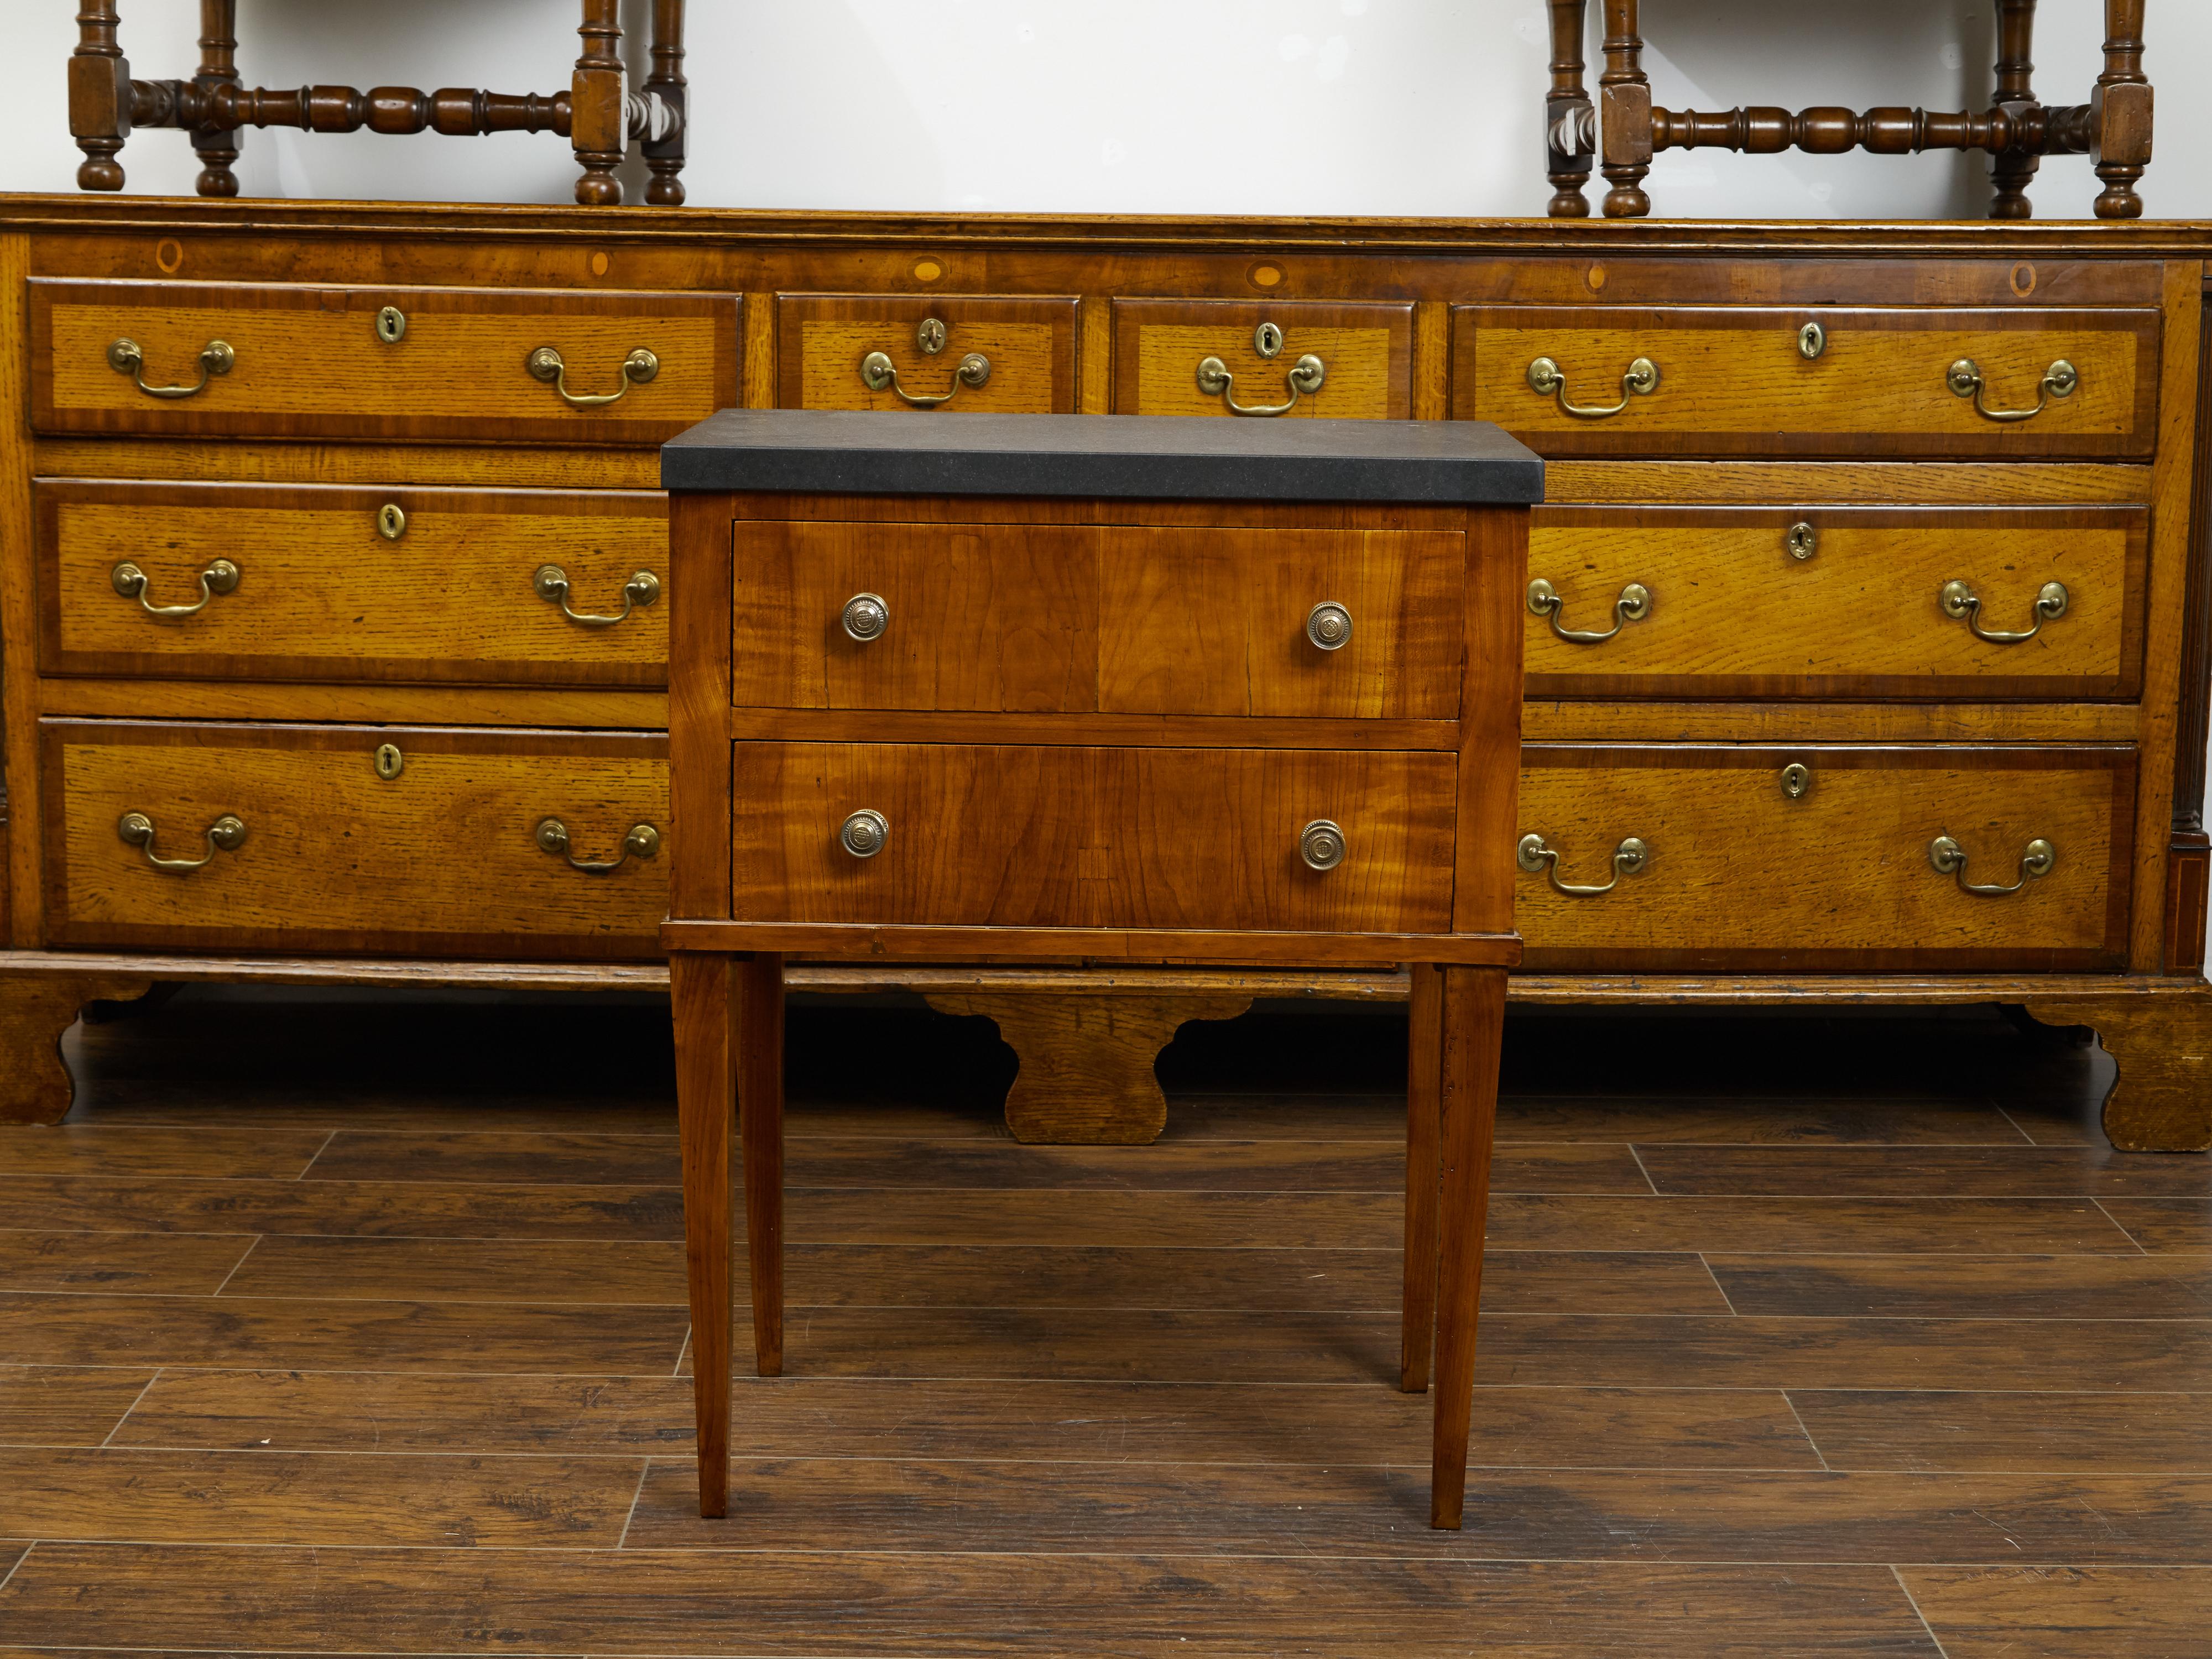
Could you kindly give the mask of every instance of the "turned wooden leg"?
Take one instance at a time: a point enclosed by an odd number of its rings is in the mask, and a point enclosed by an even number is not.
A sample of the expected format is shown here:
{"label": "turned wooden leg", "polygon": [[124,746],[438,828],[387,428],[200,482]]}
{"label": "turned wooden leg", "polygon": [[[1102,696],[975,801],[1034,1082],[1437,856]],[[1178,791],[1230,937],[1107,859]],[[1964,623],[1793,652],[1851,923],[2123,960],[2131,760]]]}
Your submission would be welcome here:
{"label": "turned wooden leg", "polygon": [[1613,187],[1603,202],[1607,217],[1644,216],[1650,211],[1650,198],[1641,187],[1654,151],[1650,82],[1642,69],[1638,0],[1605,0],[1607,69],[1601,77],[1601,113],[1600,138],[1605,176]]}
{"label": "turned wooden leg", "polygon": [[1444,969],[1441,1073],[1441,1194],[1432,1455],[1431,1526],[1453,1530],[1462,1527],[1476,1350],[1477,1323],[1507,979],[1504,969],[1450,968]]}
{"label": "turned wooden leg", "polygon": [[2095,215],[2103,219],[2140,218],[2144,207],[2135,188],[2151,159],[2153,134],[2153,92],[2142,70],[2144,0],[2106,0],[2105,72],[2100,76],[2090,100],[2095,169],[2105,187],[2094,202]]}
{"label": "turned wooden leg", "polygon": [[763,951],[740,963],[738,969],[739,1025],[738,1096],[741,1152],[746,1210],[751,1306],[757,1375],[774,1377],[782,1371],[784,1312],[783,1241],[784,981],[782,956]]}
{"label": "turned wooden leg", "polygon": [[[52,1125],[63,1121],[74,1101],[74,1085],[60,1052],[61,1041],[86,1004],[99,1000],[127,1001],[149,994],[150,980],[55,974],[0,974],[0,1124]],[[6,1167],[4,1147],[0,1147],[0,1170]]]}
{"label": "turned wooden leg", "polygon": [[1443,975],[1434,965],[1416,964],[1410,967],[1406,1208],[1401,1350],[1401,1391],[1425,1392],[1429,1383],[1436,1310],[1438,1237],[1441,1075],[1443,1031]]}
{"label": "turned wooden leg", "polygon": [[2103,1106],[2103,1127],[2114,1146],[2123,1151],[2176,1152],[2212,1151],[2212,986],[2202,983],[2081,998],[2040,1000],[2027,1004],[2028,1013],[2048,1025],[2091,1027],[2117,1066],[2117,1076]]}
{"label": "turned wooden leg", "polygon": [[[1998,53],[1996,67],[1995,106],[2019,124],[2037,107],[2032,84],[2033,68],[2032,51],[2037,0],[1997,0]],[[2040,155],[2024,148],[2000,151],[1993,159],[1991,173],[1994,192],[1989,216],[1996,220],[2024,220],[2032,217],[2033,208],[2025,191],[2039,172]]]}
{"label": "turned wooden leg", "polygon": [[[194,81],[204,98],[222,83],[236,84],[240,78],[235,64],[235,0],[201,0],[200,70]],[[240,155],[240,133],[237,128],[203,127],[192,131],[192,143],[204,167],[196,181],[197,192],[203,197],[235,198],[240,189],[233,167]]]}
{"label": "turned wooden leg", "polygon": [[684,0],[655,0],[651,56],[653,70],[643,89],[650,102],[657,100],[659,111],[641,146],[651,174],[645,198],[651,205],[682,206],[687,195],[679,176],[686,161],[688,144],[687,81],[681,70],[684,56]]}
{"label": "turned wooden leg", "polygon": [[1005,1102],[1006,1121],[1013,1137],[1024,1144],[1142,1145],[1156,1140],[1166,1124],[1166,1102],[1153,1068],[1158,1056],[1188,1020],[1233,1018],[1250,1008],[1249,995],[1050,994],[929,994],[928,1004],[944,1013],[988,1016],[1018,1056],[1019,1068]]}
{"label": "turned wooden leg", "polygon": [[125,182],[124,169],[116,159],[129,132],[131,104],[129,65],[118,40],[118,21],[114,0],[82,0],[77,15],[79,39],[68,67],[68,106],[70,132],[85,158],[76,174],[79,188],[88,191],[119,191]]}
{"label": "turned wooden leg", "polygon": [[732,1316],[732,1133],[739,1042],[738,963],[728,956],[679,951],[670,958],[682,1157],[684,1229],[696,1426],[700,1513],[711,1518],[726,1515],[727,1504]]}
{"label": "turned wooden leg", "polygon": [[1548,216],[1558,219],[1589,217],[1589,205],[1583,191],[1595,161],[1597,116],[1584,84],[1587,0],[1550,0],[1551,64],[1552,84],[1544,114],[1548,179],[1556,190],[1548,204]]}
{"label": "turned wooden leg", "polygon": [[582,171],[575,187],[575,200],[582,205],[617,205],[622,201],[622,185],[615,173],[623,159],[629,140],[624,94],[624,66],[620,55],[619,0],[582,0],[582,19],[578,32],[584,45],[572,76],[571,131],[573,151]]}

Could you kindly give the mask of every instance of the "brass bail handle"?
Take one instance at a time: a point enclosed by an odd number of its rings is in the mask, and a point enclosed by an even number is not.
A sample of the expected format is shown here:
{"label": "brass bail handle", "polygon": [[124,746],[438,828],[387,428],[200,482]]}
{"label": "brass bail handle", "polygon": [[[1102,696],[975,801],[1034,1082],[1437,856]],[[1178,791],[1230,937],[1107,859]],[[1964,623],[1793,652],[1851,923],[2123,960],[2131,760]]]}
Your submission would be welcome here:
{"label": "brass bail handle", "polygon": [[1618,404],[1604,406],[1577,405],[1569,399],[1565,374],[1555,359],[1541,356],[1531,362],[1527,372],[1528,384],[1540,396],[1555,398],[1560,410],[1571,417],[1592,420],[1610,418],[1626,412],[1634,397],[1651,395],[1658,387],[1661,371],[1650,359],[1640,356],[1633,360],[1621,377],[1621,396]]}
{"label": "brass bail handle", "polygon": [[1578,885],[1562,882],[1558,875],[1559,851],[1550,847],[1540,833],[1525,834],[1518,844],[1516,863],[1523,872],[1546,873],[1553,887],[1562,894],[1577,897],[1601,896],[1613,891],[1624,874],[1640,874],[1648,866],[1650,849],[1643,840],[1632,836],[1622,840],[1612,856],[1613,878],[1602,885]]}
{"label": "brass bail handle", "polygon": [[1939,604],[1947,617],[1964,620],[1975,637],[1984,641],[2001,645],[2018,645],[2037,637],[2045,623],[2066,616],[2070,602],[2069,592],[2063,584],[2054,580],[2042,585],[2033,606],[2034,623],[2024,631],[2010,632],[1984,629],[1980,621],[1981,601],[1971,585],[1963,580],[1948,581],[1939,592]]}
{"label": "brass bail handle", "polygon": [[649,570],[635,571],[623,586],[623,605],[621,611],[610,615],[577,612],[569,603],[570,580],[562,567],[550,563],[538,568],[532,577],[533,591],[543,599],[557,605],[562,615],[577,625],[588,628],[610,628],[627,619],[636,607],[653,605],[660,593],[660,583],[656,574]]}
{"label": "brass bail handle", "polygon": [[532,377],[551,385],[560,398],[573,408],[593,408],[612,404],[625,396],[632,386],[648,383],[657,377],[661,366],[656,354],[643,346],[632,349],[623,360],[620,368],[620,383],[615,392],[587,395],[572,392],[566,386],[566,363],[560,351],[549,344],[532,350],[526,358],[526,369]]}
{"label": "brass bail handle", "polygon": [[1624,586],[1613,605],[1613,627],[1602,632],[1569,629],[1560,623],[1563,599],[1547,579],[1532,579],[1527,591],[1526,605],[1532,614],[1548,618],[1553,631],[1559,639],[1579,645],[1601,644],[1616,637],[1628,623],[1643,621],[1650,613],[1653,598],[1644,584],[1632,582]]}
{"label": "brass bail handle", "polygon": [[217,817],[204,832],[206,851],[197,859],[163,858],[153,850],[157,826],[149,815],[135,811],[125,812],[118,823],[118,836],[127,844],[140,848],[148,864],[160,871],[185,874],[201,868],[212,861],[217,853],[234,853],[246,839],[247,829],[243,820],[230,813]]}
{"label": "brass bail handle", "polygon": [[539,848],[550,855],[562,858],[573,868],[586,874],[603,875],[617,871],[632,856],[649,860],[656,855],[660,845],[660,833],[654,825],[643,823],[634,824],[624,836],[620,854],[611,860],[597,861],[578,859],[571,851],[571,834],[564,823],[555,817],[540,820],[534,831],[534,841]]}
{"label": "brass bail handle", "polygon": [[[951,386],[943,393],[909,392],[900,384],[897,370],[889,354],[880,349],[869,351],[861,360],[859,372],[863,385],[872,392],[887,391],[910,407],[924,409],[939,407],[951,401],[963,388],[979,389],[989,380],[993,367],[985,354],[971,351],[963,356],[957,365]],[[917,326],[915,345],[924,356],[935,356],[945,351],[950,331],[939,319],[927,318]]]}
{"label": "brass bail handle", "polygon": [[234,366],[236,355],[233,347],[219,339],[210,341],[198,352],[199,379],[191,385],[155,386],[148,384],[143,374],[144,352],[139,344],[126,337],[114,340],[106,349],[106,360],[112,369],[132,379],[138,390],[149,397],[164,399],[181,399],[197,395],[209,386],[211,377],[227,375]]}
{"label": "brass bail handle", "polygon": [[1219,397],[1231,414],[1246,416],[1278,416],[1287,414],[1296,407],[1302,395],[1316,393],[1326,380],[1325,362],[1317,355],[1301,356],[1287,373],[1286,382],[1290,395],[1286,401],[1275,404],[1243,405],[1235,399],[1233,375],[1219,357],[1207,356],[1197,365],[1197,383],[1201,392],[1209,397]]}
{"label": "brass bail handle", "polygon": [[2040,836],[2029,842],[2020,857],[2019,879],[2008,885],[1971,884],[1966,878],[1969,855],[1957,841],[1948,836],[1938,836],[1929,845],[1928,858],[1936,873],[1954,875],[1960,890],[1977,897],[2002,897],[2021,892],[2029,882],[2048,875],[2055,866],[2056,850],[2052,843]]}
{"label": "brass bail handle", "polygon": [[111,584],[117,594],[136,600],[149,616],[167,619],[193,616],[207,607],[216,595],[230,593],[238,587],[242,574],[239,566],[225,557],[212,561],[198,575],[200,599],[189,605],[155,605],[147,595],[150,580],[138,565],[128,561],[117,564],[111,572]]}
{"label": "brass bail handle", "polygon": [[1977,411],[1990,421],[2009,423],[2027,421],[2042,413],[2052,398],[2063,399],[2071,396],[2080,386],[2080,373],[2068,360],[2057,360],[2048,368],[2039,382],[2038,400],[2033,407],[2022,410],[1992,410],[1986,402],[1987,383],[1977,362],[1964,357],[1952,364],[1946,375],[1948,387],[1957,398],[1971,398]]}

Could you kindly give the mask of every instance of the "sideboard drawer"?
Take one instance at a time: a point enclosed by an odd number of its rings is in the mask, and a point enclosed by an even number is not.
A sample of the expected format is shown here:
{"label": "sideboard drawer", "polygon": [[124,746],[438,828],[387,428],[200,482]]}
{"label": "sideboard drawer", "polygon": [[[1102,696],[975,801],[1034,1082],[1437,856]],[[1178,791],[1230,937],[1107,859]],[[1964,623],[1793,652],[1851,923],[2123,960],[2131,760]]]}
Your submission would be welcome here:
{"label": "sideboard drawer", "polygon": [[964,295],[777,295],[778,406],[787,408],[1016,413],[1070,413],[1075,407],[1077,301],[1073,297],[1018,298]]}
{"label": "sideboard drawer", "polygon": [[655,445],[738,398],[738,299],[735,295],[34,280],[29,283],[32,426],[40,431]]}
{"label": "sideboard drawer", "polygon": [[[2130,748],[1879,748],[1815,744],[1799,748],[1531,746],[1523,751],[1520,805],[1522,839],[1515,911],[1533,969],[1651,970],[1962,969],[2057,970],[2116,968],[2124,963],[2136,761]],[[1978,896],[1965,884],[2018,890]]]}
{"label": "sideboard drawer", "polygon": [[[733,744],[732,915],[745,921],[1442,933],[1450,928],[1456,756],[1445,753],[750,743]],[[1341,829],[1344,856],[1333,869],[1310,868],[1300,848],[1307,827],[1325,820]],[[879,814],[885,830],[878,851],[858,857],[845,842],[847,823],[859,812]]]}
{"label": "sideboard drawer", "polygon": [[382,680],[655,687],[666,680],[666,499],[644,492],[483,491],[42,481],[36,485],[42,667],[47,673],[331,681]]}
{"label": "sideboard drawer", "polygon": [[2046,508],[1669,507],[1539,507],[1534,520],[1524,626],[1529,696],[2119,698],[2140,694],[2149,514],[2142,507]]}
{"label": "sideboard drawer", "polygon": [[1465,538],[1462,532],[1103,526],[739,520],[734,530],[732,699],[738,707],[1450,720],[1459,711]]}
{"label": "sideboard drawer", "polygon": [[[264,726],[47,720],[40,727],[48,937],[57,944],[311,951],[411,950],[455,955],[653,956],[668,891],[661,837],[669,827],[665,738],[645,735],[377,727]],[[157,867],[155,858],[198,867]]]}
{"label": "sideboard drawer", "polygon": [[2146,457],[2154,449],[2160,325],[2156,311],[1506,307],[1461,308],[1455,313],[1454,415],[1495,421],[1546,455],[1624,454]]}
{"label": "sideboard drawer", "polygon": [[1412,413],[1412,306],[1408,304],[1117,300],[1112,303],[1115,343],[1115,412],[1125,414],[1219,416],[1256,413],[1332,418],[1409,419]]}

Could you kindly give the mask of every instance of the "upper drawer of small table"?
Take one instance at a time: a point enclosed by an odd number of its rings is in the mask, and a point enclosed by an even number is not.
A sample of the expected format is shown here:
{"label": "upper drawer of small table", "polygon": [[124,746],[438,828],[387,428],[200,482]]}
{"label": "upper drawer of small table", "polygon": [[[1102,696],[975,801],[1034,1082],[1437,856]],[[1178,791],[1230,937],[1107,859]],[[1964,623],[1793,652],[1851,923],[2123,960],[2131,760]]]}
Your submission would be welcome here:
{"label": "upper drawer of small table", "polygon": [[738,520],[734,544],[732,697],[741,708],[1455,719],[1459,709],[1467,539],[1462,532],[1056,525]]}
{"label": "upper drawer of small table", "polygon": [[1063,414],[1075,410],[1077,301],[1073,296],[1037,298],[786,294],[776,297],[779,408]]}
{"label": "upper drawer of small table", "polygon": [[40,431],[655,445],[738,398],[738,299],[735,295],[58,281],[35,278],[28,284],[32,347],[31,424]]}
{"label": "upper drawer of small table", "polygon": [[2150,310],[1814,309],[1497,307],[1455,311],[1453,411],[1457,417],[1491,419],[1546,454],[2145,457],[2154,449],[2160,315]]}
{"label": "upper drawer of small table", "polygon": [[1158,416],[1291,416],[1324,418],[1409,419],[1412,414],[1412,306],[1408,304],[1117,300],[1113,304],[1115,344],[1115,413]]}

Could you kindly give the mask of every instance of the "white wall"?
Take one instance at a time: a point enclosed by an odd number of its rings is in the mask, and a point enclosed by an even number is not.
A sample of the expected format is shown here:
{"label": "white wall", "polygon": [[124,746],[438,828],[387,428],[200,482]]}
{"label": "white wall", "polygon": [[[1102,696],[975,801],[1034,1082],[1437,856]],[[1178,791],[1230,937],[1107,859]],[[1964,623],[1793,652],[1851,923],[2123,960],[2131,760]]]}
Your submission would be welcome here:
{"label": "white wall", "polygon": [[[1540,213],[1547,199],[1538,130],[1548,52],[1542,0],[693,0],[689,68],[695,94],[690,197],[696,205],[777,208],[1510,216]],[[1726,107],[1741,101],[1983,107],[1992,53],[1992,0],[1854,0],[1842,6],[1778,6],[1771,0],[1650,0],[1644,11],[1656,97],[1670,106]],[[574,0],[240,0],[240,66],[250,82],[456,85],[549,93],[564,88],[577,49]],[[240,177],[249,195],[563,202],[574,170],[557,137],[308,135],[295,131],[247,133]],[[1662,158],[1649,181],[1657,214],[1684,216],[1978,216],[1986,197],[1984,157],[1763,157],[1696,151]],[[2162,92],[2158,155],[2143,191],[2154,216],[2212,218],[2212,101],[2188,96],[2185,69],[2212,53],[2212,4],[2179,0],[2150,8],[2148,71]],[[19,58],[1,188],[71,191],[78,155],[66,132],[64,62],[76,36],[65,0],[0,0]],[[2081,99],[2100,67],[2100,0],[2042,0],[2039,90],[2056,102]],[[189,73],[198,14],[192,0],[122,0],[124,46],[142,77]],[[132,191],[189,193],[196,165],[179,133],[137,134],[122,155]],[[2048,162],[2035,196],[2040,217],[2084,216],[2096,188],[2083,158]],[[643,0],[624,0],[635,74],[643,75]]]}

